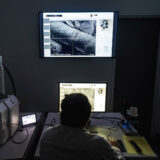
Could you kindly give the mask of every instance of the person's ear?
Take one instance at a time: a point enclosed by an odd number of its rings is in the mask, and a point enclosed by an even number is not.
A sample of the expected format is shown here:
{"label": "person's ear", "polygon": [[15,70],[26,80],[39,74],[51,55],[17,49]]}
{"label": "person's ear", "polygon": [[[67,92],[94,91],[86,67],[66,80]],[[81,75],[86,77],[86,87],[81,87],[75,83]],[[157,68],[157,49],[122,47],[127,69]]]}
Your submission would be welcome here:
{"label": "person's ear", "polygon": [[90,115],[89,118],[85,125],[85,127],[89,126],[91,124]]}

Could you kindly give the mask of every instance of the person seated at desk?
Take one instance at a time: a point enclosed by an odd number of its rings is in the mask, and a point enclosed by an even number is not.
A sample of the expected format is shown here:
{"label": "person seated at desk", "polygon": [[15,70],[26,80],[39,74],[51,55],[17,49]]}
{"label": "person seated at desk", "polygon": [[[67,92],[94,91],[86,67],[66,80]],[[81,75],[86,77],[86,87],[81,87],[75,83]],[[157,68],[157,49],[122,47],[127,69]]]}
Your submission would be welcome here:
{"label": "person seated at desk", "polygon": [[[76,93],[68,95],[62,100],[61,106],[61,110],[60,115],[61,124],[55,127],[51,127],[47,129],[46,130],[41,140],[40,145],[40,160],[52,160],[50,159],[59,160],[115,160],[119,159],[116,151],[114,151],[109,143],[101,137],[96,135],[91,135],[84,130],[84,128],[88,123],[90,118],[91,112],[91,106],[88,99],[85,95],[79,93]],[[114,143],[112,142],[112,144],[116,144]]]}

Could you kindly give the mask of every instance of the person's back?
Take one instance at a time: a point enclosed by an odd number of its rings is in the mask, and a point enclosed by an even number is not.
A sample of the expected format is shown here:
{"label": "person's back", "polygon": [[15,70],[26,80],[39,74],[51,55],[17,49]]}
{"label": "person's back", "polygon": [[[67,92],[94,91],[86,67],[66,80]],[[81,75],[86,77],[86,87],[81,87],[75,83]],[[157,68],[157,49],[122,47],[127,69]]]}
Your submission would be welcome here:
{"label": "person's back", "polygon": [[112,150],[110,145],[101,137],[95,135],[91,135],[86,132],[83,128],[85,126],[89,119],[91,111],[91,107],[86,96],[85,96],[81,94],[72,94],[68,96],[62,101],[61,108],[61,125],[55,127],[51,127],[46,130],[41,141],[40,146],[40,159],[43,160],[52,160],[50,159],[59,160],[112,160],[117,159],[117,153]]}
{"label": "person's back", "polygon": [[41,142],[40,151],[41,159],[52,160],[50,159],[61,160],[108,160],[115,159],[114,156],[116,156],[115,154],[107,142],[102,138],[98,136],[87,134],[83,129],[79,128],[74,128],[61,125],[60,125],[56,127],[51,127],[47,129]]}

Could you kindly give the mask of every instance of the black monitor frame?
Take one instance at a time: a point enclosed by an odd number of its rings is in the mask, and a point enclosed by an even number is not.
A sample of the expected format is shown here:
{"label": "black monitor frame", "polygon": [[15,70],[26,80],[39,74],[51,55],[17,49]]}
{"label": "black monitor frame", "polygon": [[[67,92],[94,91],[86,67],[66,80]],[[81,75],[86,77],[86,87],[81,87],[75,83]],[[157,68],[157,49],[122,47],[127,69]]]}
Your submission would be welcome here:
{"label": "black monitor frame", "polygon": [[[56,57],[57,56],[51,57],[45,57],[44,54],[44,47],[43,43],[44,45],[43,36],[43,13],[52,13],[51,11],[42,11],[38,13],[39,15],[39,44],[40,58],[48,58],[46,59],[55,58],[115,58],[116,56],[116,45],[117,29],[117,22],[118,12],[116,11],[101,11],[102,12],[113,12],[114,14],[113,30],[112,48],[112,56],[110,57],[96,57],[96,56],[94,57],[90,56],[92,57],[86,56],[88,57],[81,56],[81,57],[79,56],[75,57],[77,56],[72,56],[64,57],[62,56],[58,57],[60,56]],[[90,12],[89,13],[99,12],[99,11],[92,11]],[[88,13],[89,12],[85,12],[80,11],[79,13],[87,13]],[[62,13],[70,13],[68,12],[59,12]],[[54,12],[53,13],[60,13],[56,11]],[[77,10],[75,13],[78,12]]]}

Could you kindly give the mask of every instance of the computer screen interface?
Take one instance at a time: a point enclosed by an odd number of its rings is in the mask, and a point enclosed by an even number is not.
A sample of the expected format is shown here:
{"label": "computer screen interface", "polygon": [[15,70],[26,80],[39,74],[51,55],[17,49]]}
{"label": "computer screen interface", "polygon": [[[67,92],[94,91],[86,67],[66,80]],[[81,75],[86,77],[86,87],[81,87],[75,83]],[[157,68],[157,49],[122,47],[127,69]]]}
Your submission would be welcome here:
{"label": "computer screen interface", "polygon": [[53,58],[54,57],[114,57],[115,40],[116,34],[115,35],[116,27],[116,12],[41,12],[40,15],[40,43],[41,57]]}
{"label": "computer screen interface", "polygon": [[59,83],[59,111],[61,110],[60,108],[62,100],[68,95],[72,93],[81,93],[87,96],[92,107],[92,112],[105,112],[106,110],[106,97],[107,87],[107,83]]}

